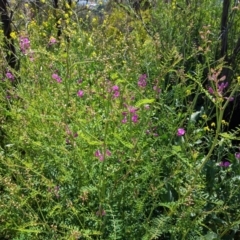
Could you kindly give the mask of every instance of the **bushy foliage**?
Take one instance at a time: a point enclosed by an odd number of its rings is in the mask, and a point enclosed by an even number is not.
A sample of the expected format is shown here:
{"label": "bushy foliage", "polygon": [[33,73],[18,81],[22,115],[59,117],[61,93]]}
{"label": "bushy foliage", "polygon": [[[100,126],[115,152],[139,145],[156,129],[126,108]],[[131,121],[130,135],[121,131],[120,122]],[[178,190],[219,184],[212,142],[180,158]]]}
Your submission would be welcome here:
{"label": "bushy foliage", "polygon": [[[70,5],[65,1],[60,1],[59,9],[55,9],[46,1],[42,1],[41,9],[33,10],[31,5],[26,4],[14,12],[13,23],[23,21],[11,35],[16,47],[20,65],[19,71],[9,68],[4,60],[0,61],[3,76],[1,80],[0,177],[0,237],[7,239],[168,239],[232,239],[239,237],[239,207],[240,155],[238,145],[240,128],[228,129],[229,119],[225,119],[225,110],[239,95],[240,69],[235,64],[229,79],[223,74],[228,65],[227,59],[218,55],[221,47],[220,28],[222,9],[218,1],[173,1],[169,4],[164,1],[150,2],[152,7],[136,11],[131,4],[112,4],[105,13],[90,12],[83,18],[75,4]],[[230,10],[231,22],[228,54],[231,55],[238,40],[239,28],[239,4],[233,2]],[[1,55],[4,56],[4,46],[0,41]],[[0,38],[4,39],[3,32],[0,32]],[[33,12],[35,17],[25,14]]]}

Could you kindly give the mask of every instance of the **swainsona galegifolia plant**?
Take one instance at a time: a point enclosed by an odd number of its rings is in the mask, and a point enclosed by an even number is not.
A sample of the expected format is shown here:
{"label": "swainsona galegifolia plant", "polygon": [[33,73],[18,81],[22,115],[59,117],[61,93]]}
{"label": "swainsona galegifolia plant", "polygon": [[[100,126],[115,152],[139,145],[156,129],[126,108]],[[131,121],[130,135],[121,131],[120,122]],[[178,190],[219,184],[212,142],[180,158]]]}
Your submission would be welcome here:
{"label": "swainsona galegifolia plant", "polygon": [[[61,37],[57,38],[56,21],[50,16],[40,25],[32,19],[20,49],[27,54],[34,48],[34,62],[23,56],[19,73],[7,68],[1,86],[7,86],[17,73],[25,80],[8,93],[20,96],[10,100],[1,117],[1,126],[7,134],[1,146],[0,189],[1,193],[0,232],[2,238],[45,239],[161,239],[194,239],[211,237],[222,238],[237,235],[239,214],[239,155],[237,146],[231,146],[231,139],[236,139],[239,131],[227,132],[226,125],[229,120],[223,118],[225,108],[238,91],[237,76],[231,81],[221,73],[225,63],[213,60],[213,47],[218,43],[213,38],[217,28],[218,11],[209,0],[199,3],[199,11],[193,11],[196,6],[190,2],[186,7],[186,1],[170,4],[159,1],[152,9],[141,12],[141,19],[130,11],[127,15],[122,8],[113,10],[115,14],[106,15],[101,25],[95,26],[93,21],[91,31],[87,31],[83,21],[74,11],[74,7],[59,3],[59,19],[58,26],[62,27]],[[1,91],[1,101],[5,103],[6,91]],[[197,105],[199,100],[204,100],[203,107]],[[220,72],[216,79],[206,79],[212,77]],[[61,8],[69,9],[67,14]],[[213,26],[207,26],[209,21]],[[203,38],[199,39],[199,32]],[[179,7],[184,6],[184,11]]]}

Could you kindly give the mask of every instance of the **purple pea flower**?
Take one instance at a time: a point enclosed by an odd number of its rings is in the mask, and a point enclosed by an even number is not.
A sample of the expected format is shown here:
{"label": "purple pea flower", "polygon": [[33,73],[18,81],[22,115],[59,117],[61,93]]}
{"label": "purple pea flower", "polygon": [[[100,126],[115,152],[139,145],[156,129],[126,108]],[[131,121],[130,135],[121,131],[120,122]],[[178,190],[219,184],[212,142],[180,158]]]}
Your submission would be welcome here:
{"label": "purple pea flower", "polygon": [[115,84],[112,88],[112,91],[119,91],[119,87],[116,85]]}
{"label": "purple pea flower", "polygon": [[236,159],[240,160],[240,152],[236,152],[235,155]]}
{"label": "purple pea flower", "polygon": [[138,121],[138,115],[136,114],[134,114],[131,119],[132,119],[132,122],[137,123]]}
{"label": "purple pea flower", "polygon": [[130,106],[128,109],[130,113],[134,113],[139,109],[132,106]]}
{"label": "purple pea flower", "polygon": [[82,98],[84,94],[84,91],[83,90],[79,90],[77,94],[80,98]]}
{"label": "purple pea flower", "polygon": [[120,96],[120,92],[119,91],[115,91],[113,95],[114,98],[118,98]]}
{"label": "purple pea flower", "polygon": [[51,36],[49,40],[49,45],[53,45],[53,44],[57,43],[57,42],[56,38],[55,38]]}
{"label": "purple pea flower", "polygon": [[[102,161],[100,162],[104,161],[104,155],[99,151],[101,150],[97,150],[95,153],[95,157],[96,157],[100,160],[98,161]],[[110,150],[107,149],[106,152],[105,156],[111,156],[111,154]]]}
{"label": "purple pea flower", "polygon": [[234,97],[223,97],[230,102],[234,100]]}
{"label": "purple pea flower", "polygon": [[123,124],[127,123],[127,117],[125,115],[122,121]]}
{"label": "purple pea flower", "polygon": [[228,161],[221,161],[219,165],[219,166],[223,167],[227,167],[226,168],[230,166],[231,163]]}
{"label": "purple pea flower", "polygon": [[228,82],[224,83],[218,84],[218,92],[221,93],[222,93],[224,89],[228,86]]}
{"label": "purple pea flower", "polygon": [[9,80],[13,81],[14,80],[14,76],[9,70],[6,74],[6,76]]}
{"label": "purple pea flower", "polygon": [[101,156],[101,154],[100,150],[97,150],[95,153],[95,157],[97,157]]}
{"label": "purple pea flower", "polygon": [[55,72],[53,75],[52,73],[52,78],[58,82],[59,83],[63,82],[62,81],[61,77],[57,74]]}
{"label": "purple pea flower", "polygon": [[177,136],[183,136],[185,134],[185,130],[183,128],[179,128],[177,131]]}
{"label": "purple pea flower", "polygon": [[156,84],[154,87],[153,85],[153,90],[158,93],[162,92],[160,91],[162,90],[158,87],[157,86]]}
{"label": "purple pea flower", "polygon": [[210,87],[209,86],[208,91],[210,94],[214,94],[214,91],[212,87]]}
{"label": "purple pea flower", "polygon": [[119,87],[116,85],[114,85],[111,89],[113,93],[113,97],[115,98],[118,98],[120,95]]}
{"label": "purple pea flower", "polygon": [[111,156],[111,152],[107,149],[106,151],[106,155],[109,156]]}
{"label": "purple pea flower", "polygon": [[143,75],[140,75],[138,82],[138,86],[142,88],[145,88],[147,84],[146,78],[147,80],[147,75],[145,74],[141,74]]}
{"label": "purple pea flower", "polygon": [[22,53],[26,54],[27,51],[30,47],[30,41],[28,37],[20,37],[20,49]]}

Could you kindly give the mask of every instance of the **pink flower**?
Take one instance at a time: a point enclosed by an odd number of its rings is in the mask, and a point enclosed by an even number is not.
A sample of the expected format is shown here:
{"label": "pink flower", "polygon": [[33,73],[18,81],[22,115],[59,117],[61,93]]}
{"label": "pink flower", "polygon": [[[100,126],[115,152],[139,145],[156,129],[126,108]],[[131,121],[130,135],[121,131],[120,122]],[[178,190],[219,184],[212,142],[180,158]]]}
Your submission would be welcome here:
{"label": "pink flower", "polygon": [[210,88],[209,86],[208,91],[210,94],[214,94],[214,91],[211,86]]}
{"label": "pink flower", "polygon": [[106,155],[109,156],[111,156],[111,152],[107,149],[106,151]]}
{"label": "pink flower", "polygon": [[123,124],[127,123],[127,117],[125,115],[122,121]]}
{"label": "pink flower", "polygon": [[183,128],[179,128],[177,131],[177,136],[183,136],[185,134],[185,130]]}
{"label": "pink flower", "polygon": [[158,93],[162,92],[161,91],[161,89],[159,87],[155,86],[154,85],[153,90],[156,91]]}
{"label": "pink flower", "polygon": [[50,45],[52,45],[56,43],[57,42],[55,38],[54,37],[50,37],[49,44]]}
{"label": "pink flower", "polygon": [[219,166],[224,167],[229,167],[231,163],[228,161],[221,161],[219,165]]}
{"label": "pink flower", "polygon": [[115,91],[113,95],[114,98],[118,98],[120,96],[120,92],[119,91]]}
{"label": "pink flower", "polygon": [[138,82],[138,86],[142,88],[145,88],[147,84],[146,78],[147,80],[147,75],[145,74],[141,74],[143,75],[140,75]]}
{"label": "pink flower", "polygon": [[[222,95],[224,91],[224,89],[228,87],[228,82],[225,83],[223,82],[219,84],[218,83],[217,90],[218,95],[222,96]],[[213,95],[214,95],[214,89],[211,87],[209,87],[208,90],[209,93]]]}
{"label": "pink flower", "polygon": [[240,152],[236,152],[235,155],[235,156],[239,161],[240,157]]}
{"label": "pink flower", "polygon": [[228,83],[229,82],[223,83],[223,82],[220,84],[218,84],[218,92],[221,94],[226,87],[227,89]]}
{"label": "pink flower", "polygon": [[28,37],[20,37],[20,49],[22,53],[26,54],[27,51],[30,47],[30,41]]}
{"label": "pink flower", "polygon": [[95,157],[97,157],[101,156],[101,154],[100,150],[97,150],[95,153]]}
{"label": "pink flower", "polygon": [[111,89],[113,93],[113,97],[116,98],[118,98],[120,96],[119,87],[116,85],[114,85]]}
{"label": "pink flower", "polygon": [[84,91],[83,90],[79,90],[77,94],[80,98],[82,98],[84,94]]}
{"label": "pink flower", "polygon": [[115,84],[112,88],[112,91],[119,91],[119,87],[116,85]]}
{"label": "pink flower", "polygon": [[100,160],[98,161],[103,161],[104,160],[104,156],[101,154],[100,150],[97,150],[95,153],[95,157],[96,157]]}
{"label": "pink flower", "polygon": [[135,113],[138,109],[134,107],[130,106],[128,109],[130,113]]}
{"label": "pink flower", "polygon": [[[96,157],[100,160],[98,161],[102,161],[100,162],[104,161],[104,155],[99,151],[101,150],[97,150],[95,153],[95,157]],[[107,149],[105,153],[105,156],[109,156],[107,157],[111,156],[111,154],[110,150]]]}
{"label": "pink flower", "polygon": [[231,98],[227,97],[223,97],[230,102],[234,100],[234,97],[229,97]]}
{"label": "pink flower", "polygon": [[62,80],[58,74],[54,73],[53,75],[52,73],[52,78],[58,82],[59,83],[63,82],[62,81]]}
{"label": "pink flower", "polygon": [[136,114],[134,114],[131,119],[132,119],[132,122],[137,123],[138,121],[138,115]]}
{"label": "pink flower", "polygon": [[9,70],[6,74],[6,76],[9,80],[13,81],[14,80],[14,76]]}

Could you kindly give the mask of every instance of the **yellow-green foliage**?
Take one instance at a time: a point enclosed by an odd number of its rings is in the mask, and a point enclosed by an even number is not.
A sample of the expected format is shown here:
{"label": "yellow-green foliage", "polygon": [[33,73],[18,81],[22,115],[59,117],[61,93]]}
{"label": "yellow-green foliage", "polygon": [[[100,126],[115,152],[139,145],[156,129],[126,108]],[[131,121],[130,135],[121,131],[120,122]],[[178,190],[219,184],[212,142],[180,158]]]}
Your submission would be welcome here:
{"label": "yellow-green foliage", "polygon": [[[140,19],[130,15],[130,14],[123,9],[119,8],[114,8],[111,13],[112,14],[107,15],[103,23],[102,28],[106,30],[104,32],[106,39],[110,38],[112,41],[116,41],[116,44],[120,39],[120,41],[124,41],[126,37],[127,37],[131,36],[131,40],[133,40],[138,46],[144,42],[147,37],[147,33]],[[149,12],[145,11],[143,15],[144,19],[147,19],[149,16]]]}

